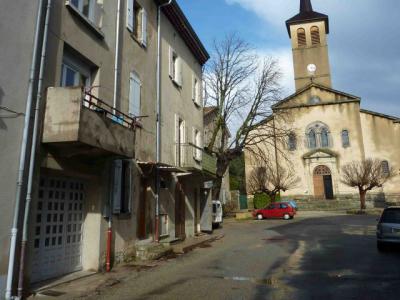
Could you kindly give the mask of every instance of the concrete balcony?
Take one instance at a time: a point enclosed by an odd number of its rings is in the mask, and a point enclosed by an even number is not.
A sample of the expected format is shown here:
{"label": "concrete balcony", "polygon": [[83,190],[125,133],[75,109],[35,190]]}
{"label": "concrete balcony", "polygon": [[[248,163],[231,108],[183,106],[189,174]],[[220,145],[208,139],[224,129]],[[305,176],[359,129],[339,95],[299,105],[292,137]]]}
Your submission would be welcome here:
{"label": "concrete balcony", "polygon": [[217,166],[217,158],[214,156],[210,154],[205,151],[203,151],[202,164],[202,168],[203,172],[210,174],[208,175],[216,176]]}
{"label": "concrete balcony", "polygon": [[202,171],[202,162],[203,150],[191,143],[185,144],[175,144],[176,160],[176,166],[187,170],[188,171]]}
{"label": "concrete balcony", "polygon": [[72,157],[70,156],[87,155],[94,157],[115,155],[133,159],[134,155],[135,136],[136,120],[116,110],[112,107],[94,96],[84,92],[81,88],[68,88],[58,87],[48,89],[44,123],[43,137],[42,142],[57,150],[58,155]]}

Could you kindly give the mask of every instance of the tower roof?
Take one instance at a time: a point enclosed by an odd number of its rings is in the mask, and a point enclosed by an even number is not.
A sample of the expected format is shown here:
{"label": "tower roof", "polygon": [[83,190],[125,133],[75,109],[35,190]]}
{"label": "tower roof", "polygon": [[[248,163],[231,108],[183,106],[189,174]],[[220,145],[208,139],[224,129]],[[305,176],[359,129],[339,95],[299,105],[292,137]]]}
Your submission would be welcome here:
{"label": "tower roof", "polygon": [[325,27],[326,29],[326,33],[329,33],[329,19],[327,15],[320,13],[316,12],[313,10],[311,0],[300,0],[300,13],[291,18],[286,21],[287,31],[288,29],[289,36],[291,36],[290,30],[290,26],[292,25],[312,22],[317,21],[324,21],[326,25]]}

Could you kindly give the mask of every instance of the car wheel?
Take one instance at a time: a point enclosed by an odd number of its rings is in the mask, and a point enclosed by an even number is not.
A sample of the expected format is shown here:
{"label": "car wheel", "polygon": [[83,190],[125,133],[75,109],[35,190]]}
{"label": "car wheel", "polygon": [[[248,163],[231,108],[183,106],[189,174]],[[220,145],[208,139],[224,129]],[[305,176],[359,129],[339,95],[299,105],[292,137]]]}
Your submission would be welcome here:
{"label": "car wheel", "polygon": [[263,215],[262,214],[258,214],[257,217],[258,220],[263,220]]}
{"label": "car wheel", "polygon": [[377,247],[378,251],[382,252],[386,250],[386,246],[383,242],[379,242],[378,240],[377,245]]}
{"label": "car wheel", "polygon": [[289,220],[290,219],[290,215],[288,214],[284,214],[284,216],[283,216],[285,220]]}

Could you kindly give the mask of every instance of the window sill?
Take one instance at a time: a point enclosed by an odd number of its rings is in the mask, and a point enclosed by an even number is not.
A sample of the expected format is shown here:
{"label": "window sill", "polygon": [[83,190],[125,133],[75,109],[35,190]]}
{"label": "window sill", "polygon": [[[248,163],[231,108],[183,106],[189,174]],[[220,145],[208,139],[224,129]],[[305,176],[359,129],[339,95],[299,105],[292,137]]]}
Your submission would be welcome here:
{"label": "window sill", "polygon": [[197,108],[201,108],[202,107],[200,103],[199,104],[197,100],[196,102],[193,98],[192,100],[194,104]]}
{"label": "window sill", "polygon": [[182,85],[180,84],[174,79],[170,76],[170,78],[175,87],[179,89],[182,89]]}
{"label": "window sill", "polygon": [[146,50],[147,50],[147,45],[146,45],[139,39],[137,37],[128,27],[127,29],[132,39],[142,48]]}
{"label": "window sill", "polygon": [[104,39],[105,35],[104,34],[100,29],[100,28],[95,25],[89,18],[84,15],[68,0],[65,3],[66,7],[74,14],[81,19],[81,21],[87,25],[88,27],[98,38],[103,39]]}

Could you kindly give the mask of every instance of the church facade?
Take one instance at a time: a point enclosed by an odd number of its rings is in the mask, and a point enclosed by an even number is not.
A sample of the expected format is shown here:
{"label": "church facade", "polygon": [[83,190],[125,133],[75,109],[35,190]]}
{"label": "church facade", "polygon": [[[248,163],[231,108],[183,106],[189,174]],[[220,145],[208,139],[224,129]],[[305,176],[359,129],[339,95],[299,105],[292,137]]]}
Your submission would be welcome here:
{"label": "church facade", "polygon": [[[400,155],[398,151],[400,144],[400,118],[362,109],[360,97],[334,89],[332,85],[328,49],[329,20],[328,16],[314,11],[310,0],[301,0],[299,14],[286,21],[288,31],[292,46],[296,92],[273,106],[273,116],[260,124],[273,123],[276,128],[286,127],[291,133],[283,140],[259,146],[277,164],[296,174],[298,181],[292,188],[282,194],[283,198],[317,200],[328,199],[358,199],[358,190],[345,186],[341,181],[341,167],[351,162],[371,158],[381,160],[383,168],[393,167],[397,173],[400,166]],[[400,198],[400,176],[397,176],[380,188],[369,193],[368,200],[395,202]],[[246,174],[247,180],[258,163],[251,151],[245,150]],[[261,124],[258,131],[264,130]]]}

